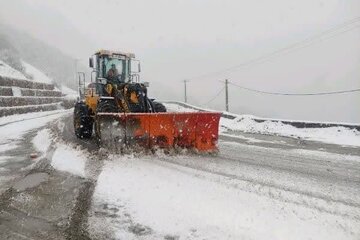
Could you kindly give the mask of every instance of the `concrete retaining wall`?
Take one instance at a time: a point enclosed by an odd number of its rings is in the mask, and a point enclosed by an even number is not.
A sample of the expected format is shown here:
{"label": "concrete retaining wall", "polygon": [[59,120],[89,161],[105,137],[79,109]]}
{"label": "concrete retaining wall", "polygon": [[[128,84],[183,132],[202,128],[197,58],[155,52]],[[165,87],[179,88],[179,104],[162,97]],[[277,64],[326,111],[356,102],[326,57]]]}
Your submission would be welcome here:
{"label": "concrete retaining wall", "polygon": [[10,87],[0,87],[0,96],[13,96],[12,88]]}
{"label": "concrete retaining wall", "polygon": [[53,84],[35,82],[33,81],[23,80],[1,77],[0,75],[0,117],[16,114],[20,114],[32,112],[44,111],[48,111],[69,107],[70,104],[68,102],[64,103],[63,101],[64,99],[61,92],[56,90]]}
{"label": "concrete retaining wall", "polygon": [[59,91],[51,90],[47,90],[29,89],[21,89],[21,92],[22,96],[33,96],[46,97],[44,96],[53,97],[62,97],[62,93]]}
{"label": "concrete retaining wall", "polygon": [[0,86],[6,86],[10,87],[12,86],[22,88],[37,89],[54,90],[54,88],[55,88],[53,84],[42,83],[26,80],[21,80],[12,78],[8,78],[0,76]]}
{"label": "concrete retaining wall", "polygon": [[17,106],[36,105],[48,104],[53,103],[57,103],[62,101],[62,98],[60,97],[0,97],[0,107],[6,107],[13,106],[11,107]]}
{"label": "concrete retaining wall", "polygon": [[20,114],[32,112],[49,111],[60,109],[62,108],[62,103],[53,103],[55,104],[39,105],[32,106],[18,107],[14,107],[0,108],[0,117],[17,114]]}

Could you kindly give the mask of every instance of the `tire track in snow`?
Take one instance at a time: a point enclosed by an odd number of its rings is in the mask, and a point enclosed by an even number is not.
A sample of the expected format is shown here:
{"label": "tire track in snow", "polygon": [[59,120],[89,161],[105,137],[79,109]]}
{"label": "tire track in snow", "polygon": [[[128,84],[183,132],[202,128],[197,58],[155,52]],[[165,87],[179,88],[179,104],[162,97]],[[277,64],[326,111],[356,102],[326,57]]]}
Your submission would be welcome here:
{"label": "tire track in snow", "polygon": [[[165,167],[188,173],[193,170],[197,170],[217,176],[226,177],[229,181],[226,183],[233,187],[247,192],[262,196],[270,197],[270,198],[281,201],[318,210],[320,212],[328,213],[339,216],[351,218],[360,221],[360,204],[332,198],[328,196],[313,193],[299,190],[297,189],[278,185],[266,182],[251,178],[245,178],[247,177],[226,173],[197,166],[190,166],[185,163],[180,163],[169,158],[164,157],[160,157],[155,160],[150,160]],[[329,205],[330,202],[341,206],[342,207],[349,208],[349,211],[343,212],[334,209],[330,209],[320,205],[323,204]],[[190,173],[198,177],[205,178],[207,177],[200,174]],[[292,194],[293,198],[287,198],[285,194]],[[241,181],[239,183],[231,183],[231,180]],[[179,170],[178,166],[185,168]],[[172,166],[168,164],[174,164]],[[220,180],[219,183],[223,183]],[[321,203],[318,203],[320,199]]]}
{"label": "tire track in snow", "polygon": [[85,166],[85,176],[88,180],[83,183],[79,190],[79,194],[70,219],[70,222],[67,229],[65,230],[67,239],[85,239],[83,240],[91,239],[88,229],[88,218],[92,203],[92,198],[98,177],[102,170],[104,160],[107,156],[102,153],[98,148],[95,141],[89,140],[88,141],[76,138],[73,127],[72,120],[72,116],[68,115],[58,120],[53,126],[53,132],[56,132],[57,136],[56,142],[60,142],[64,144],[69,145],[75,150],[79,146],[90,154],[86,161]]}

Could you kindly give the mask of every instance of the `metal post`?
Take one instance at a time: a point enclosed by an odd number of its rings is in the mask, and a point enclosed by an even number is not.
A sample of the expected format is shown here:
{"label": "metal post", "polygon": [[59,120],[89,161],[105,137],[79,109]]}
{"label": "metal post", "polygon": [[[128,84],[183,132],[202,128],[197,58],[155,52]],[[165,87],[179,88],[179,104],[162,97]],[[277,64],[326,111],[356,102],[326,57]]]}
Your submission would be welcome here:
{"label": "metal post", "polygon": [[228,88],[228,79],[225,79],[225,104],[226,110],[228,113],[229,109],[229,103]]}
{"label": "metal post", "polygon": [[78,76],[77,75],[78,69],[77,71],[78,66],[78,62],[80,59],[75,58],[74,61],[75,75],[75,80],[76,80]]}
{"label": "metal post", "polygon": [[184,100],[186,104],[187,102],[187,83],[186,85],[187,81],[188,80],[184,80]]}

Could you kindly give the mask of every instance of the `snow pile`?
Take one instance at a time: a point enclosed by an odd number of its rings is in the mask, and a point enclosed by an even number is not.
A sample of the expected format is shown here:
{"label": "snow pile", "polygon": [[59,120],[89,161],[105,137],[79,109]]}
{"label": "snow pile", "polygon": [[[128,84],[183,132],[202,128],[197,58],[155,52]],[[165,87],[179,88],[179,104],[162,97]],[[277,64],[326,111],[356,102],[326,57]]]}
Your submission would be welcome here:
{"label": "snow pile", "polygon": [[49,148],[51,144],[51,137],[50,130],[48,129],[43,129],[39,131],[32,141],[32,142],[37,150],[43,153],[45,153]]}
{"label": "snow pile", "polygon": [[[19,146],[20,142],[19,140],[27,133],[34,130],[34,129],[43,127],[50,122],[58,119],[68,111],[53,111],[51,112],[43,112],[15,115],[0,118],[0,155],[4,155],[6,151],[15,149]],[[45,149],[47,145],[45,135],[47,134],[41,131],[38,138],[32,142],[39,148],[39,152]],[[41,142],[40,138],[44,137],[44,138]]]}
{"label": "snow pile", "polygon": [[5,77],[13,78],[18,79],[27,80],[27,79],[23,74],[16,70],[11,67],[4,62],[0,60],[0,76]]}
{"label": "snow pile", "polygon": [[171,103],[168,103],[164,104],[168,112],[197,112],[197,110],[190,108],[186,108],[181,106],[177,104]]}
{"label": "snow pile", "polygon": [[78,176],[85,177],[85,164],[87,159],[82,151],[77,150],[69,146],[63,144],[59,144],[56,149],[53,155],[51,165],[56,169],[61,171],[65,171]]}
{"label": "snow pile", "polygon": [[305,140],[319,141],[327,143],[342,145],[355,146],[360,146],[360,132],[354,129],[350,129],[345,127],[337,127],[315,128],[297,128],[291,125],[285,124],[280,121],[276,121],[266,120],[262,122],[256,122],[256,117],[249,115],[239,115],[234,119],[230,120],[222,117],[220,123],[222,132],[230,130],[231,131],[240,131],[248,133],[255,133],[273,135],[283,136],[288,137],[299,138]]}
{"label": "snow pile", "polygon": [[56,114],[65,113],[71,111],[57,110],[52,110],[54,111],[38,112],[28,113],[22,114],[18,114],[6,116],[0,118],[0,126],[12,123],[19,122],[26,120],[30,120],[36,118],[44,117]]}
{"label": "snow pile", "polygon": [[53,83],[53,80],[47,76],[41,71],[36,68],[30,64],[24,61],[22,61],[22,63],[25,68],[25,72],[31,76],[32,76],[34,81],[38,82],[47,83]]}
{"label": "snow pile", "polygon": [[61,92],[65,95],[65,99],[70,100],[76,100],[78,96],[78,94],[75,90],[71,89],[64,85],[62,85],[61,88]]}
{"label": "snow pile", "polygon": [[14,116],[0,118],[0,144],[5,143],[11,142],[15,142],[16,140],[21,139],[23,135],[34,129],[43,127],[50,122],[58,119],[65,114],[71,112],[69,111],[59,110],[61,111],[54,111],[34,113],[17,115],[12,115]]}

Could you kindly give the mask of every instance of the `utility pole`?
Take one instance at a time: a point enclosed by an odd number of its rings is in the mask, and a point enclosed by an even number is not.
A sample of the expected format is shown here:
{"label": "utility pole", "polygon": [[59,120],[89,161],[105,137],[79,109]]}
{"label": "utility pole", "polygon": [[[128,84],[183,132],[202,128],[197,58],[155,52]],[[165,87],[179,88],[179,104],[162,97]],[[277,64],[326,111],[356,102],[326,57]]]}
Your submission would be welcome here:
{"label": "utility pole", "polygon": [[225,104],[226,110],[228,113],[229,109],[229,103],[228,88],[228,79],[225,79]]}
{"label": "utility pole", "polygon": [[187,102],[187,84],[188,80],[184,80],[184,100],[186,104]]}

